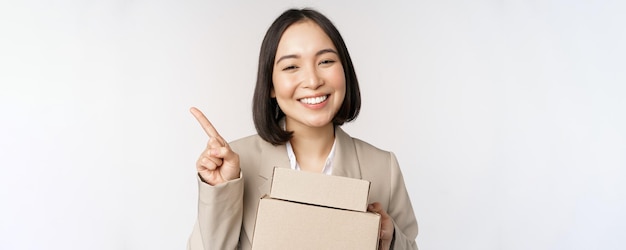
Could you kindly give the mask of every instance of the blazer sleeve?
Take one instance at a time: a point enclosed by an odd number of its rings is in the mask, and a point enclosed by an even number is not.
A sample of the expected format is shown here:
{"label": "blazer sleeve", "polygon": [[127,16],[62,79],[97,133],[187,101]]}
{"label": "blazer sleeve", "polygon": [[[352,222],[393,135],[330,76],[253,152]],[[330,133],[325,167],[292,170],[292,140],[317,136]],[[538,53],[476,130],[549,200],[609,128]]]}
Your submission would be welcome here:
{"label": "blazer sleeve", "polygon": [[219,185],[213,186],[206,184],[198,177],[199,192],[198,209],[198,217],[191,235],[188,241],[187,250],[232,249],[237,249],[242,225],[243,207],[243,198],[244,184],[243,175],[239,178]]}
{"label": "blazer sleeve", "polygon": [[390,201],[388,209],[388,213],[393,220],[394,226],[394,237],[391,249],[398,250],[414,250],[418,249],[416,242],[416,238],[418,233],[418,228],[417,223],[408,192],[406,188],[403,176],[400,169],[395,155],[391,152],[391,183],[391,188]]}

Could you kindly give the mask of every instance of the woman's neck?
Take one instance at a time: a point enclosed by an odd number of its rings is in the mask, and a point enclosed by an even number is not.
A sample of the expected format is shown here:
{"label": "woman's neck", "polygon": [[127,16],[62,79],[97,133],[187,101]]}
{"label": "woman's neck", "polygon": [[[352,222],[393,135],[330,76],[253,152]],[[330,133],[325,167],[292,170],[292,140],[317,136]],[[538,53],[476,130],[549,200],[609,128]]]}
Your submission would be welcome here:
{"label": "woman's neck", "polygon": [[334,125],[330,122],[327,126],[316,128],[307,127],[305,128],[297,128],[287,129],[293,131],[293,136],[290,142],[299,165],[302,170],[312,172],[322,172],[328,156],[331,150],[335,140],[334,131]]}

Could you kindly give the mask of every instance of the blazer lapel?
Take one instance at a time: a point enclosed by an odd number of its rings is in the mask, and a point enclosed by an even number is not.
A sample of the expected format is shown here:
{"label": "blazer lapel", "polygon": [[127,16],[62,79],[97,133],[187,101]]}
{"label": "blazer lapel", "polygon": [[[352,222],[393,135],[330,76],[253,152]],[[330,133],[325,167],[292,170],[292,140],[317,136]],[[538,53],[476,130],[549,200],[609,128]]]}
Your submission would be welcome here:
{"label": "blazer lapel", "polygon": [[271,180],[273,175],[273,171],[275,167],[286,168],[290,168],[289,160],[287,154],[286,145],[279,145],[275,146],[267,142],[263,142],[261,149],[261,157],[260,162],[259,177],[261,177],[263,182],[259,187],[260,195],[262,196],[266,194],[269,194],[271,186]]}
{"label": "blazer lapel", "polygon": [[333,161],[333,166],[332,175],[348,177],[358,179],[362,179],[360,165],[354,143],[353,138],[346,134],[339,126],[335,127],[336,145],[336,150],[335,155]]}

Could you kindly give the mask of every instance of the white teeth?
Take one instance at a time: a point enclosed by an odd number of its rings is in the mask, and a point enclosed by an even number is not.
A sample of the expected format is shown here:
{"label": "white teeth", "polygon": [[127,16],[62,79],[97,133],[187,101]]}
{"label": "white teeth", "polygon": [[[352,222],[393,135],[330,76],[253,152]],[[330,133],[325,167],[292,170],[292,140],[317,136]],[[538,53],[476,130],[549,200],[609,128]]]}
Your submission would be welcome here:
{"label": "white teeth", "polygon": [[310,98],[304,98],[300,99],[300,102],[307,104],[318,104],[326,100],[327,98],[326,94],[325,96],[314,97]]}

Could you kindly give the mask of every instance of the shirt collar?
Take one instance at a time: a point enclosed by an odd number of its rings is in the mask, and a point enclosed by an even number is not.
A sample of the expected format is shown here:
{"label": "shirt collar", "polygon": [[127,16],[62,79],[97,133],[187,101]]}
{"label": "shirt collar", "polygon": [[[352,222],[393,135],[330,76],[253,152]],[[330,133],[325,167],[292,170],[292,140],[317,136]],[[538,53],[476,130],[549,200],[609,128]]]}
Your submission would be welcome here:
{"label": "shirt collar", "polygon": [[[326,160],[322,173],[326,174],[327,175],[332,175],[332,170],[333,160],[335,153],[335,148],[337,139],[335,138],[333,145]],[[291,169],[296,170],[301,170],[292,147],[289,141],[287,141],[286,146],[286,148],[290,164]]]}

